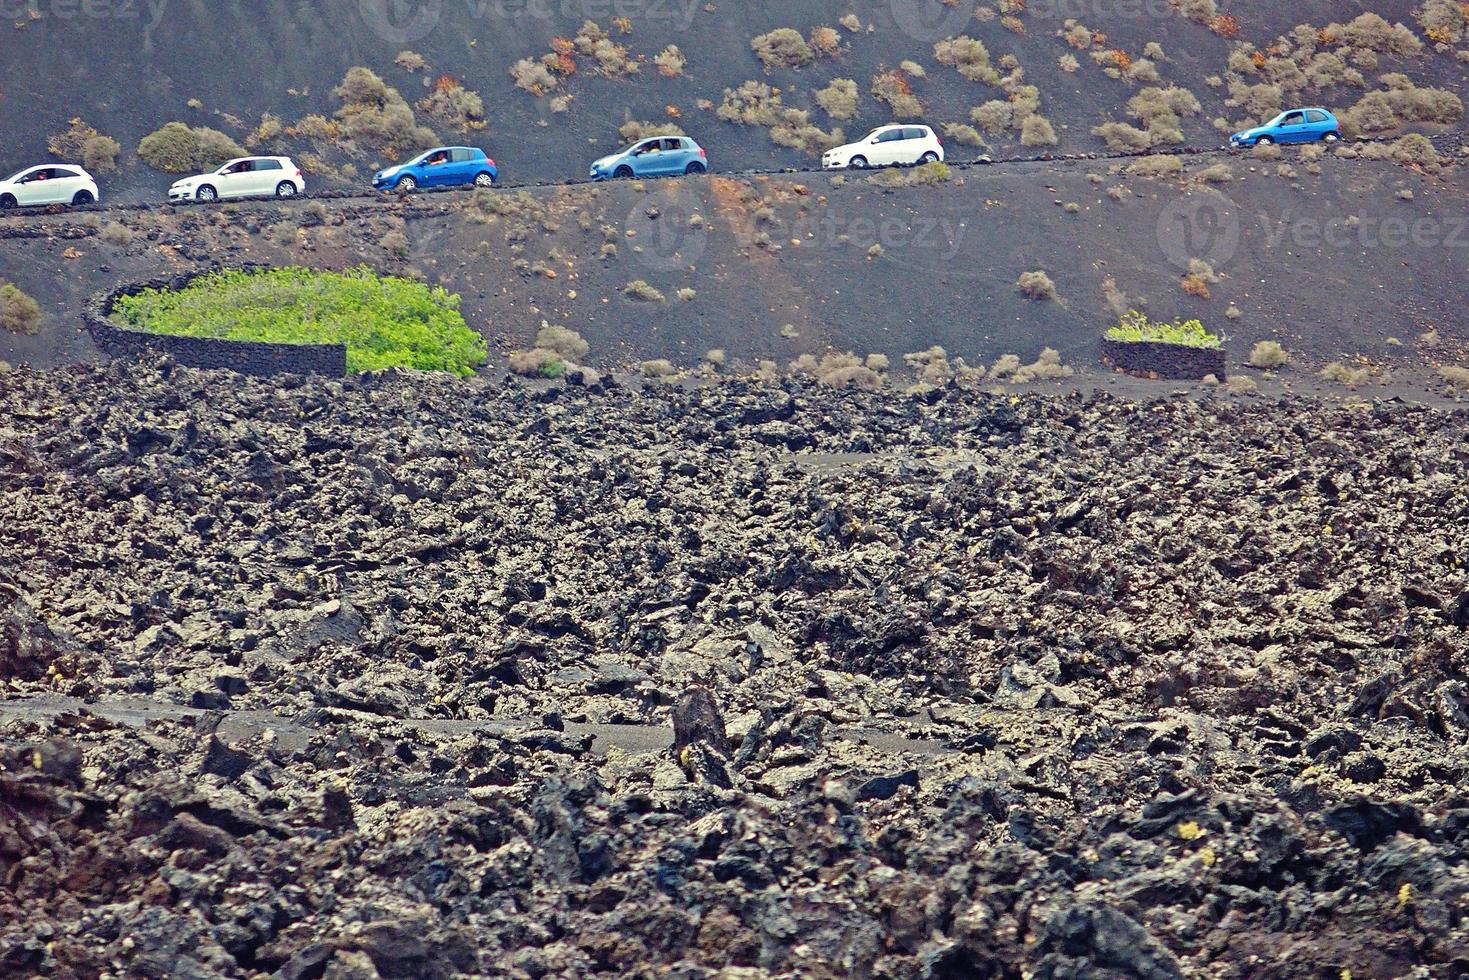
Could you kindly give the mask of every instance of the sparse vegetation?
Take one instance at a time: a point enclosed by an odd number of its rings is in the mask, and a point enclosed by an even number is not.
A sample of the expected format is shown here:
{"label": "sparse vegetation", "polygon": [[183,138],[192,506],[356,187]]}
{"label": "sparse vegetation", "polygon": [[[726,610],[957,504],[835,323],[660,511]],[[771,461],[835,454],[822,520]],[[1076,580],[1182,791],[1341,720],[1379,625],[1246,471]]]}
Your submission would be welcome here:
{"label": "sparse vegetation", "polygon": [[811,48],[799,32],[791,28],[779,28],[751,39],[751,48],[767,69],[801,67],[810,63],[815,56]]}
{"label": "sparse vegetation", "polygon": [[1250,366],[1262,369],[1275,369],[1285,366],[1289,361],[1289,356],[1278,341],[1263,340],[1256,343],[1251,350],[1248,360]]}
{"label": "sparse vegetation", "polygon": [[419,54],[410,50],[404,50],[395,57],[394,62],[399,68],[409,72],[418,72],[427,69],[427,61]]}
{"label": "sparse vegetation", "polygon": [[653,59],[655,66],[661,75],[665,77],[676,77],[684,74],[687,60],[679,48],[675,45],[669,45]]}
{"label": "sparse vegetation", "polygon": [[187,173],[210,169],[232,158],[245,155],[245,150],[224,133],[207,127],[190,127],[180,122],[171,122],[140,140],[137,153],[149,166],[166,173]]}
{"label": "sparse vegetation", "polygon": [[664,294],[644,280],[635,280],[625,285],[622,291],[624,296],[634,301],[660,303],[665,301]]}
{"label": "sparse vegetation", "polygon": [[108,245],[120,248],[124,248],[131,244],[133,237],[132,231],[126,226],[118,222],[108,222],[99,230],[99,238]]}
{"label": "sparse vegetation", "polygon": [[668,359],[651,359],[640,362],[639,371],[644,377],[660,379],[675,378],[679,373],[678,369]]}
{"label": "sparse vegetation", "polygon": [[1357,388],[1369,381],[1372,373],[1370,367],[1364,366],[1352,366],[1340,361],[1333,361],[1324,366],[1320,372],[1320,377],[1327,381],[1337,383],[1352,388]]}
{"label": "sparse vegetation", "polygon": [[1042,270],[1022,272],[1015,285],[1027,297],[1034,300],[1057,300],[1057,293],[1054,283],[1046,272]]}
{"label": "sparse vegetation", "polygon": [[79,118],[70,119],[68,131],[49,138],[47,145],[48,150],[54,155],[68,161],[80,161],[85,168],[94,174],[104,174],[115,170],[121,147],[117,140],[102,134]]}
{"label": "sparse vegetation", "polygon": [[322,135],[330,139],[344,137],[351,142],[353,148],[363,148],[394,156],[432,146],[438,140],[433,131],[417,122],[414,112],[398,91],[368,69],[358,66],[349,69],[342,81],[332,92],[342,104],[335,114],[336,127],[328,127]]}
{"label": "sparse vegetation", "polygon": [[856,117],[859,100],[859,88],[854,80],[838,78],[831,81],[825,88],[818,90],[815,94],[816,101],[831,118],[839,120],[848,120]]}
{"label": "sparse vegetation", "polygon": [[933,50],[935,59],[941,64],[955,68],[965,78],[991,85],[999,85],[1000,73],[991,65],[989,52],[981,41],[965,36],[947,38],[935,44]]}
{"label": "sparse vegetation", "polygon": [[889,105],[894,117],[899,119],[912,118],[922,115],[923,111],[922,105],[913,93],[912,86],[906,74],[900,68],[875,75],[872,80],[871,94]]}
{"label": "sparse vegetation", "polygon": [[1175,344],[1217,350],[1223,343],[1217,335],[1209,333],[1198,319],[1178,320],[1171,322],[1151,320],[1146,314],[1136,310],[1131,310],[1122,316],[1119,323],[1106,331],[1105,336],[1110,340],[1127,343],[1149,342]]}
{"label": "sparse vegetation", "polygon": [[349,371],[359,372],[395,366],[468,375],[488,356],[483,338],[466,324],[459,310],[459,297],[443,289],[401,278],[383,277],[363,267],[341,273],[287,267],[260,273],[229,271],[206,274],[182,290],[155,289],[119,299],[113,315],[132,328],[170,335],[292,343],[344,343]]}
{"label": "sparse vegetation", "polygon": [[12,283],[0,282],[0,328],[12,334],[31,335],[39,331],[42,319],[39,306],[34,299],[22,291]]}
{"label": "sparse vegetation", "polygon": [[1156,154],[1139,158],[1126,168],[1127,173],[1138,176],[1153,178],[1159,178],[1177,175],[1183,172],[1183,163],[1179,157],[1169,154]]}
{"label": "sparse vegetation", "polygon": [[1440,366],[1437,371],[1443,379],[1450,387],[1460,390],[1469,391],[1469,367],[1453,366]]}

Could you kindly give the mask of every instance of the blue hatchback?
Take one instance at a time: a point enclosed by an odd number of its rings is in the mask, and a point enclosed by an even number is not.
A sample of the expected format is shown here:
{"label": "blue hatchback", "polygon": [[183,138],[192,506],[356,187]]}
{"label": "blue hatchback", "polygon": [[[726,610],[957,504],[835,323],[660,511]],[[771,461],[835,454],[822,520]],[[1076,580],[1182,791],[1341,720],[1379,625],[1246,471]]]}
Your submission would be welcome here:
{"label": "blue hatchback", "polygon": [[425,152],[407,163],[385,169],[375,174],[372,183],[375,189],[384,190],[393,189],[410,192],[420,188],[430,188],[472,185],[486,187],[492,186],[499,176],[494,162],[482,149],[467,147],[439,147]]}
{"label": "blue hatchback", "polygon": [[590,176],[594,179],[625,178],[704,173],[708,168],[706,152],[691,138],[684,136],[663,136],[640,140],[611,155],[600,158],[591,165]]}
{"label": "blue hatchback", "polygon": [[1341,130],[1337,118],[1329,110],[1319,107],[1285,110],[1269,122],[1261,126],[1235,133],[1230,138],[1231,147],[1252,147],[1258,144],[1283,144],[1317,142],[1335,142],[1341,138]]}

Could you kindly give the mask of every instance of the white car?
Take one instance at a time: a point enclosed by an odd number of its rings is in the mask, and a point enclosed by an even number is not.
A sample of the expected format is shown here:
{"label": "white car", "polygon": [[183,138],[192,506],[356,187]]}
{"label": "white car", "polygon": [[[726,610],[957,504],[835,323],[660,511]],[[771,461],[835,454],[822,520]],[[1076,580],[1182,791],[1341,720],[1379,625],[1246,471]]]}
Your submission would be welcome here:
{"label": "white car", "polygon": [[945,154],[940,140],[929,126],[904,124],[879,127],[858,141],[828,150],[823,156],[823,168],[828,169],[864,169],[870,167],[917,164],[944,161]]}
{"label": "white car", "polygon": [[292,198],[306,189],[302,172],[289,157],[247,157],[229,161],[213,172],[181,179],[170,187],[168,196],[170,201],[193,200],[209,202],[222,199],[272,196],[280,198]]}
{"label": "white car", "polygon": [[80,166],[65,164],[35,166],[23,170],[0,182],[0,210],[23,206],[59,204],[80,206],[95,203],[99,198],[99,190],[94,178]]}

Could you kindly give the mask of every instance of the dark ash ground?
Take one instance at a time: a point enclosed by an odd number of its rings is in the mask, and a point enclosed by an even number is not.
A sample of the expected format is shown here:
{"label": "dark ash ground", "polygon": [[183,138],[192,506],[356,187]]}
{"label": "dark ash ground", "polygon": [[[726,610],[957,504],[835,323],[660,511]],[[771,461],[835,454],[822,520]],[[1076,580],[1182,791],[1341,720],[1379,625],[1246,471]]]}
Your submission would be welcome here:
{"label": "dark ash ground", "polygon": [[[1469,656],[1469,430],[1464,416],[1386,401],[1367,406],[939,392],[921,399],[725,381],[706,388],[546,388],[392,374],[338,382],[260,384],[163,366],[0,374],[0,974],[54,977],[1183,977],[1458,977],[1469,971]],[[672,748],[671,715],[703,688],[716,706]]]}

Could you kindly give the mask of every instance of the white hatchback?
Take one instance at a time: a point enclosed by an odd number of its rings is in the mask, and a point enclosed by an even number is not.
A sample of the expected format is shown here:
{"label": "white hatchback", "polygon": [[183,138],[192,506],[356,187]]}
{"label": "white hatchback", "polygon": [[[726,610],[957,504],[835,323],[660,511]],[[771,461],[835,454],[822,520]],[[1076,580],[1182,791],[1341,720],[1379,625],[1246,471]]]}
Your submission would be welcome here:
{"label": "white hatchback", "polygon": [[828,169],[864,169],[870,167],[917,164],[944,161],[945,154],[940,140],[930,127],[922,125],[888,125],[874,130],[860,140],[827,151],[823,156],[823,168]]}
{"label": "white hatchback", "polygon": [[0,180],[0,210],[23,206],[59,204],[80,206],[95,203],[99,198],[99,190],[94,178],[81,167],[67,164],[35,166],[26,169],[5,180]]}
{"label": "white hatchback", "polygon": [[213,172],[181,179],[170,187],[168,196],[171,201],[187,200],[210,201],[233,198],[274,196],[280,198],[290,198],[305,191],[303,172],[288,157],[248,157],[229,161]]}

